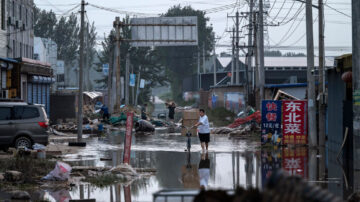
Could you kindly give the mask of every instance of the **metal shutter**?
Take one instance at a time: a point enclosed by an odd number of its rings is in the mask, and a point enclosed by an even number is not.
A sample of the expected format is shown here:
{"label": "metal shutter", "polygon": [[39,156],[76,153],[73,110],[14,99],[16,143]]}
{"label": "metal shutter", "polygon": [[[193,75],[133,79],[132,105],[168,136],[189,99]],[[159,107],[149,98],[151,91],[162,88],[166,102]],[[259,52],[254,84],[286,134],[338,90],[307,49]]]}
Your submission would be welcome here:
{"label": "metal shutter", "polygon": [[32,96],[33,98],[32,89],[32,83],[27,83],[27,90],[28,88],[27,93],[27,101],[28,103],[32,103]]}
{"label": "metal shutter", "polygon": [[37,103],[37,93],[38,89],[37,88],[37,84],[33,83],[32,86],[33,94],[32,99],[32,103]]}
{"label": "metal shutter", "polygon": [[38,90],[37,101],[38,104],[42,104],[41,100],[42,96],[42,92],[41,94],[42,90],[41,86],[43,85],[40,84],[36,85],[38,86]]}

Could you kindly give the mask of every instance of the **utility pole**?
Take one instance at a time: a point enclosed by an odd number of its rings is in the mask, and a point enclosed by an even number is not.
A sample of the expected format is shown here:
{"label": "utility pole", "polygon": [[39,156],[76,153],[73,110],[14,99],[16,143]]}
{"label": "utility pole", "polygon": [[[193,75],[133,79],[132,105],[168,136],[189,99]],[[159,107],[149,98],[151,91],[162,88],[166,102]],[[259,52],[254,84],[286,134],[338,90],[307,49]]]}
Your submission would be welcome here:
{"label": "utility pole", "polygon": [[235,67],[236,77],[235,81],[236,79],[236,83],[238,86],[239,82],[240,73],[239,71],[240,67],[239,69],[239,13],[237,10],[236,15],[236,44],[235,48],[236,46]]}
{"label": "utility pole", "polygon": [[313,31],[313,27],[312,4],[312,0],[306,0],[306,27],[307,49],[307,87],[308,113],[308,117],[309,137],[308,135],[309,146],[313,147],[317,146],[317,128],[315,106],[315,79],[313,75],[314,67],[314,52]]}
{"label": "utility pole", "polygon": [[217,83],[216,79],[217,81],[216,74],[216,57],[215,46],[215,42],[214,42],[213,57],[213,65],[214,67],[213,72],[213,76],[214,86],[216,86],[216,81]]}
{"label": "utility pole", "polygon": [[325,145],[325,95],[325,61],[324,40],[324,9],[323,0],[319,0],[318,2],[319,6],[319,94],[321,98],[319,102],[319,145],[322,147],[326,146]]}
{"label": "utility pole", "polygon": [[111,113],[113,112],[112,103],[111,93],[112,85],[113,65],[114,67],[113,63],[114,59],[113,55],[114,57],[114,47],[111,48],[111,53],[109,63],[108,80],[108,85],[107,83],[108,91],[108,104],[107,102],[109,111]]}
{"label": "utility pole", "polygon": [[139,70],[138,79],[137,86],[136,95],[135,102],[135,106],[137,106],[138,100],[139,91],[140,87],[140,83],[141,71],[141,66],[139,66]]}
{"label": "utility pole", "polygon": [[253,0],[250,0],[249,5],[249,25],[248,42],[248,47],[249,45],[248,52],[248,62],[246,71],[247,79],[246,77],[247,87],[247,104],[249,104],[249,97],[250,91],[249,84],[250,86],[249,78],[250,78],[248,70],[252,71],[252,54],[253,52],[251,47],[252,45],[252,36],[253,28],[252,24],[253,18],[252,20],[253,12]]}
{"label": "utility pole", "polygon": [[197,63],[198,68],[197,70],[198,76],[198,80],[197,84],[198,84],[197,86],[199,91],[201,88],[201,81],[200,66],[201,66],[200,63],[200,48],[198,45]]}
{"label": "utility pole", "polygon": [[205,68],[206,58],[205,45],[203,45],[203,73],[206,73],[206,66]]}
{"label": "utility pole", "polygon": [[[256,20],[257,15],[258,14],[254,13],[254,44],[253,44],[255,51],[254,49],[255,57],[255,66],[253,74],[254,82],[253,80],[254,93],[256,93],[255,89],[257,89],[259,84],[259,65],[258,54],[259,56],[258,47],[258,31],[257,19]],[[260,108],[260,105],[259,106]]]}
{"label": "utility pole", "polygon": [[261,109],[261,101],[265,99],[264,90],[265,81],[264,64],[264,33],[263,14],[263,0],[259,0],[259,17],[258,15],[259,21],[259,64],[260,62],[259,71],[259,79],[260,97],[260,101],[259,105]]}
{"label": "utility pole", "polygon": [[129,71],[130,61],[130,57],[129,53],[127,53],[126,58],[126,69],[124,82],[125,88],[125,104],[126,106],[129,105]]}
{"label": "utility pole", "polygon": [[[360,23],[360,13],[358,12],[360,9],[360,1],[356,0],[352,0],[352,49],[353,47],[352,54],[352,70],[353,76],[352,80],[353,84],[353,140],[353,153],[354,159],[353,157],[354,166],[353,170],[356,171],[353,179],[358,179],[359,175],[360,163],[359,158],[360,160],[359,148],[360,150],[360,123],[359,125],[360,119],[360,27],[358,26]],[[359,187],[359,182],[356,180],[354,180],[354,187]]]}
{"label": "utility pole", "polygon": [[120,18],[118,17],[116,17],[114,22],[113,25],[116,31],[116,70],[116,88],[117,88],[116,92],[116,96],[115,111],[116,112],[118,111],[121,104],[121,87],[120,76],[121,78],[120,69],[120,29],[121,25]]}
{"label": "utility pole", "polygon": [[77,141],[80,142],[82,141],[82,132],[83,126],[82,128],[83,118],[83,72],[84,52],[84,25],[85,5],[85,1],[83,0],[81,2],[81,15],[80,34],[80,52],[79,71],[79,82],[78,101],[78,107],[77,126]]}
{"label": "utility pole", "polygon": [[231,85],[234,85],[234,77],[235,61],[235,29],[233,26],[232,35],[232,58],[231,63],[232,61],[231,66]]}

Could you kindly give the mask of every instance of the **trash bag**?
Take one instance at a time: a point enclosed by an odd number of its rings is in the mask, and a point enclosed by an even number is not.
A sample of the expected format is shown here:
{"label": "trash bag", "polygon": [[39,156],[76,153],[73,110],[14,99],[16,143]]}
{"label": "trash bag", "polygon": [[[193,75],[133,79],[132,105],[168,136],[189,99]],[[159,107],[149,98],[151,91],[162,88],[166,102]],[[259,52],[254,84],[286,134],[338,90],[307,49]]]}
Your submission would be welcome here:
{"label": "trash bag", "polygon": [[149,122],[145,120],[140,120],[136,122],[135,125],[135,131],[138,132],[151,132],[155,131],[155,127]]}
{"label": "trash bag", "polygon": [[70,175],[72,169],[71,166],[63,162],[58,161],[56,164],[55,168],[49,174],[42,178],[42,180],[63,181],[65,181],[69,179]]}
{"label": "trash bag", "polygon": [[42,151],[43,151],[47,148],[45,146],[41,144],[35,143],[33,146],[33,150]]}

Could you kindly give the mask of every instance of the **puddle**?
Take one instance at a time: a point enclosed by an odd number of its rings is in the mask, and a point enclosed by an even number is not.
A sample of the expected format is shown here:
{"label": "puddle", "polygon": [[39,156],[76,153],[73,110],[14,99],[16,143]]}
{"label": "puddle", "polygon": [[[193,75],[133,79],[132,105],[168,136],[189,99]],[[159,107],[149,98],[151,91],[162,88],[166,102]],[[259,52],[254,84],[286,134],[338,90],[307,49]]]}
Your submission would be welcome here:
{"label": "puddle", "polygon": [[[191,154],[184,152],[187,139],[179,134],[169,134],[158,133],[149,136],[140,136],[134,135],[132,139],[131,165],[136,168],[155,168],[157,171],[155,175],[145,178],[138,179],[128,186],[117,184],[100,188],[86,183],[74,187],[70,190],[42,190],[45,198],[51,201],[64,201],[64,199],[96,199],[96,201],[153,201],[153,193],[165,189],[199,188],[202,184],[209,189],[219,188],[231,190],[238,186],[246,188],[253,187],[264,188],[267,179],[275,169],[281,168],[290,175],[299,175],[310,182],[318,185],[344,199],[348,196],[349,186],[345,186],[349,179],[344,179],[343,170],[333,159],[333,154],[302,148],[259,149],[260,145],[255,142],[248,140],[231,139],[225,136],[212,136],[208,154],[202,154],[198,139],[192,136]],[[116,166],[122,162],[124,133],[117,131],[104,137],[98,138],[91,138],[87,140],[87,146],[75,154],[65,156],[65,161],[71,161],[74,165],[89,166]],[[100,158],[109,159],[101,162]],[[324,163],[326,158],[329,163]],[[324,175],[325,171],[329,174]]]}

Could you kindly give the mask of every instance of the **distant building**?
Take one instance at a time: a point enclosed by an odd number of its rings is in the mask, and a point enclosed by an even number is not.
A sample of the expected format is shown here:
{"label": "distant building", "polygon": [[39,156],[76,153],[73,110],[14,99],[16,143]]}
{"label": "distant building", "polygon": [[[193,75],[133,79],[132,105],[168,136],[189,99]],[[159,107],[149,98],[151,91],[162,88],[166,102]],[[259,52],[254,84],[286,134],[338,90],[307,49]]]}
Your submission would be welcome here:
{"label": "distant building", "polygon": [[[1,30],[6,30],[7,36],[7,58],[18,58],[22,57],[27,58],[33,58],[34,48],[34,41],[33,18],[34,20],[33,7],[34,3],[33,0],[1,0]],[[5,2],[7,5],[3,6]]]}

